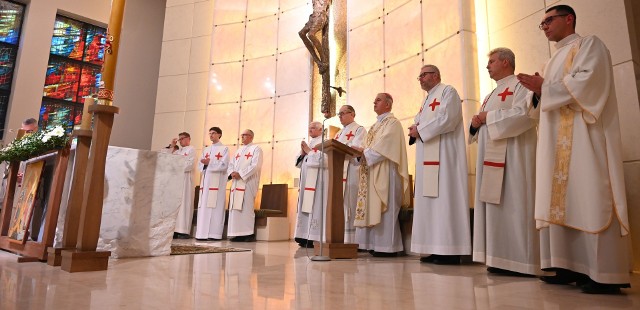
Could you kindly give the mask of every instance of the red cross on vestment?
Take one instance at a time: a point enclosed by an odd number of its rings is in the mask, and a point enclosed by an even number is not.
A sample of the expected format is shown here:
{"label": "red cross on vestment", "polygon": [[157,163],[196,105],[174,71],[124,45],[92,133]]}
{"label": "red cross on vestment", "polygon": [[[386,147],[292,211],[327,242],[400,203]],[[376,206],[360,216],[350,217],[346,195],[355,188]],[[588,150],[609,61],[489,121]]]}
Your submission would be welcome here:
{"label": "red cross on vestment", "polygon": [[217,160],[221,160],[220,159],[222,156],[219,151],[215,156]]}
{"label": "red cross on vestment", "polygon": [[247,160],[254,155],[250,154],[250,152],[244,155],[245,156]]}
{"label": "red cross on vestment", "polygon": [[507,96],[512,95],[514,95],[512,94],[514,93],[509,91],[509,87],[508,87],[501,93],[497,95],[502,97],[501,100],[503,102],[505,101]]}
{"label": "red cross on vestment", "polygon": [[354,136],[354,135],[351,130],[346,136],[348,141],[349,140]]}
{"label": "red cross on vestment", "polygon": [[235,157],[236,160],[238,160],[240,156],[240,154],[237,154]]}
{"label": "red cross on vestment", "polygon": [[435,109],[435,107],[440,105],[440,102],[437,101],[437,98],[434,98],[434,100],[430,105],[429,103],[429,108],[430,106],[433,112]]}
{"label": "red cross on vestment", "polygon": [[206,153],[205,158],[209,158],[210,156],[210,154],[208,153]]}

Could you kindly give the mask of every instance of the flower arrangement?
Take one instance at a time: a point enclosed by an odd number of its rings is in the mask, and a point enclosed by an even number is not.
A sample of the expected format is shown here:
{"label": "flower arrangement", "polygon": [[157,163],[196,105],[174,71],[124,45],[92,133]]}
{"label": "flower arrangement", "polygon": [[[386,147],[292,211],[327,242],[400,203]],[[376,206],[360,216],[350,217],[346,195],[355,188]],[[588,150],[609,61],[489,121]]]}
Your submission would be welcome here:
{"label": "flower arrangement", "polygon": [[69,135],[66,134],[65,129],[61,126],[56,126],[50,130],[39,131],[31,134],[27,134],[19,139],[16,139],[5,147],[0,150],[0,162],[5,161],[10,162],[27,160],[27,159],[41,155],[49,151],[60,149],[66,146],[70,139]]}

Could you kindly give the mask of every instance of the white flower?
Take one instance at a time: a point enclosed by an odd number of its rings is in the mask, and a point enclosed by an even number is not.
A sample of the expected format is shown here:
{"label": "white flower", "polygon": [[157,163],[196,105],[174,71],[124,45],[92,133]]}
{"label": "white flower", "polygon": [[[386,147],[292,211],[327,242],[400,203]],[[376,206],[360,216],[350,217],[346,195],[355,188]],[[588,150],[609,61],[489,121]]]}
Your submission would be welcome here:
{"label": "white flower", "polygon": [[42,142],[47,142],[51,137],[52,136],[46,135],[42,138]]}
{"label": "white flower", "polygon": [[63,136],[65,132],[63,128],[60,126],[56,126],[54,129],[49,132],[49,134],[53,136],[61,137]]}

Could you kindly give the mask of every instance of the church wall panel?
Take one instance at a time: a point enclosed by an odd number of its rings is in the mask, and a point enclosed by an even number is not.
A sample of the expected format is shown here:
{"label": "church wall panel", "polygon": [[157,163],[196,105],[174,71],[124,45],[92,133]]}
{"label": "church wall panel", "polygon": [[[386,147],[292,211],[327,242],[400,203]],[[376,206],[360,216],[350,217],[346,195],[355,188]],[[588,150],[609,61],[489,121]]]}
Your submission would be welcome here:
{"label": "church wall panel", "polygon": [[251,129],[254,133],[254,142],[270,142],[273,138],[274,98],[267,98],[265,99],[246,101],[241,102],[240,118],[240,130]]}
{"label": "church wall panel", "polygon": [[192,35],[195,37],[200,36],[211,35],[213,26],[214,5],[214,1],[208,1],[198,2],[194,3],[193,20],[193,24]]}
{"label": "church wall panel", "polygon": [[161,53],[162,55],[159,68],[159,76],[175,75],[188,73],[190,49],[191,43],[190,39],[168,41],[162,42],[162,49]]}
{"label": "church wall panel", "polygon": [[200,72],[202,73],[188,74],[188,80],[186,98],[186,110],[205,110],[207,103],[207,92],[208,80],[209,72]]}
{"label": "church wall panel", "polygon": [[189,73],[196,73],[207,72],[209,69],[209,62],[210,54],[211,40],[210,36],[203,36],[201,37],[193,38],[191,41],[190,59],[189,66]]}
{"label": "church wall panel", "polygon": [[[309,81],[311,76],[311,69],[308,51],[304,48],[300,48],[295,50],[279,54],[277,63],[276,86],[276,95],[285,95],[305,91],[309,91],[311,86]],[[308,98],[306,102],[300,102],[300,105],[307,104]],[[307,94],[307,99],[309,95]]]}
{"label": "church wall panel", "polygon": [[160,113],[156,113],[154,119],[153,134],[152,143],[153,149],[162,149],[170,143],[172,138],[177,138],[178,133],[184,131],[184,119],[185,112],[180,112]]}
{"label": "church wall panel", "polygon": [[[279,3],[279,7],[280,11],[287,11],[296,8],[302,7],[306,7],[311,8],[311,2],[306,0],[280,0]],[[305,22],[306,20],[306,16],[305,16]],[[289,24],[284,24],[287,25]]]}
{"label": "church wall panel", "polygon": [[[267,143],[259,143],[260,147],[261,147],[263,156],[263,160],[260,179],[260,187],[264,184],[272,184],[273,160],[273,143],[269,142]],[[256,196],[256,203],[255,205],[257,210],[259,208],[260,198]]]}
{"label": "church wall panel", "polygon": [[272,1],[274,0],[269,1],[261,0],[248,0],[247,7],[247,19],[250,20],[263,17],[277,14],[279,5],[279,1]]}
{"label": "church wall panel", "polygon": [[245,22],[245,20],[247,5],[247,1],[229,0],[214,0],[214,9],[213,24],[216,25]]}
{"label": "church wall panel", "polygon": [[623,146],[623,161],[633,161],[640,160],[640,144],[636,143],[640,140],[640,122],[637,121],[640,119],[640,110],[638,104],[638,92],[636,86],[636,80],[634,74],[633,64],[629,61],[615,66],[613,70],[614,74],[616,93],[618,100],[619,118],[620,118],[622,142]]}
{"label": "church wall panel", "polygon": [[208,96],[207,103],[213,103],[238,102],[240,99],[241,91],[242,71],[243,67],[241,62],[232,62],[234,63],[215,64],[210,67],[209,77]]}
{"label": "church wall panel", "polygon": [[246,35],[244,47],[244,59],[251,59],[275,54],[277,45],[278,23],[278,16],[269,16],[262,18],[248,21],[246,24]]}
{"label": "church wall panel", "polygon": [[200,131],[207,134],[210,127],[216,126],[222,129],[223,133],[221,140],[224,144],[228,145],[237,144],[239,141],[240,128],[239,130],[239,120],[238,116],[240,111],[240,103],[229,103],[225,104],[211,104],[206,107],[206,120],[204,128],[201,128]]}
{"label": "church wall panel", "polygon": [[419,81],[417,79],[422,66],[422,54],[409,58],[399,63],[393,65],[386,68],[385,77],[385,91],[389,93],[393,96],[394,100],[393,112],[395,116],[401,119],[409,117],[412,118],[417,114],[426,95],[426,93],[421,89]]}
{"label": "church wall panel", "polygon": [[276,67],[275,56],[270,56],[248,60],[244,62],[242,85],[242,100],[248,100],[259,99],[272,97],[275,92],[275,73]]}
{"label": "church wall panel", "polygon": [[196,0],[166,0],[166,6],[167,8],[181,5],[188,4],[196,2]]}
{"label": "church wall panel", "polygon": [[383,24],[381,19],[364,25],[360,27],[350,30],[348,43],[349,59],[349,77],[356,77],[366,73],[381,69],[384,65],[384,57]]}
{"label": "church wall panel", "polygon": [[295,166],[295,163],[297,156],[300,152],[300,143],[303,139],[292,139],[288,140],[282,140],[274,142],[273,157],[274,158],[273,165],[273,183],[280,184],[287,184],[290,188],[294,186],[294,179],[300,177],[300,169]]}
{"label": "church wall panel", "polygon": [[[297,5],[293,8],[282,12],[279,17],[279,24],[284,26],[278,27],[278,52],[284,52],[303,47],[305,47],[297,32],[303,28],[308,19],[308,15],[312,10],[310,6],[300,2],[301,1],[295,1]],[[281,6],[281,10],[287,9],[282,7]]]}
{"label": "church wall panel", "polygon": [[416,1],[417,0],[384,0],[383,3],[383,7],[385,14],[387,14],[410,2],[420,2],[420,0]]}
{"label": "church wall panel", "polygon": [[361,26],[374,20],[381,19],[383,14],[383,0],[347,0],[348,20],[348,29],[353,29]]}
{"label": "church wall panel", "polygon": [[376,121],[376,115],[373,109],[373,103],[377,94],[384,91],[384,79],[383,74],[381,71],[354,78],[349,81],[348,98],[349,104],[353,106],[356,111],[356,117],[355,121],[359,124],[365,126],[368,130]]}
{"label": "church wall panel", "polygon": [[218,25],[213,28],[212,35],[214,39],[212,41],[210,51],[211,52],[210,59],[211,63],[217,63],[237,61],[243,59],[244,47],[245,23],[233,23],[235,24]]}
{"label": "church wall panel", "polygon": [[165,18],[163,34],[163,40],[168,41],[173,40],[190,38],[192,34],[192,27],[194,16],[194,4],[186,4],[184,5],[179,5],[171,7],[167,7],[165,13]]}
{"label": "church wall panel", "polygon": [[185,131],[189,133],[191,137],[191,143],[195,149],[200,149],[196,153],[196,160],[200,156],[203,144],[202,141],[207,141],[206,145],[210,144],[208,137],[208,131],[206,136],[202,129],[205,124],[205,118],[206,112],[203,108],[203,110],[186,111],[184,118],[184,126],[183,130],[177,132]]}
{"label": "church wall panel", "polygon": [[443,83],[451,85],[457,90],[461,98],[465,97],[464,89],[463,70],[465,70],[464,63],[465,52],[462,45],[463,41],[462,36],[467,34],[465,33],[461,33],[450,38],[442,42],[431,48],[424,53],[424,63],[436,65],[440,70]]}
{"label": "church wall panel", "polygon": [[385,17],[384,32],[384,57],[385,65],[391,65],[408,57],[420,54],[422,47],[422,42],[415,38],[420,38],[422,34],[421,7],[420,1],[415,0],[406,3],[391,12],[387,12]]}
{"label": "church wall panel", "polygon": [[544,0],[491,0],[487,2],[488,19],[487,17],[489,32],[491,33],[495,32],[533,16],[537,17],[536,22],[528,25],[530,27],[539,31],[537,27],[543,15],[545,2]]}
{"label": "church wall panel", "polygon": [[422,6],[423,32],[422,31],[424,45],[422,49],[427,49],[456,34],[462,27],[461,9],[458,2],[446,0],[430,0],[428,1],[423,1]]}
{"label": "church wall panel", "polygon": [[309,92],[300,92],[298,93],[281,96],[277,96],[275,100],[274,135],[274,141],[296,139],[298,142],[308,137],[308,123],[307,121],[309,113]]}
{"label": "church wall panel", "polygon": [[158,77],[158,87],[157,89],[155,113],[175,112],[184,111],[186,107],[187,85],[188,78],[187,75],[176,75],[172,76]]}

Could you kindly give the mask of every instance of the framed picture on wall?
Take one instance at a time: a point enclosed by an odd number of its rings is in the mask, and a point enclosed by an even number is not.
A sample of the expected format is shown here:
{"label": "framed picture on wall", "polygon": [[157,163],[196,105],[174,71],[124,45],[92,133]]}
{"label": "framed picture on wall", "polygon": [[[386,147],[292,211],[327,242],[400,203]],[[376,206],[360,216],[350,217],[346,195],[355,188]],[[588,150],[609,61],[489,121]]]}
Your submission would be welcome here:
{"label": "framed picture on wall", "polygon": [[34,202],[45,162],[43,161],[37,161],[39,162],[27,163],[21,183],[16,189],[14,204],[8,232],[9,240],[24,244],[28,240],[29,228],[33,211]]}

